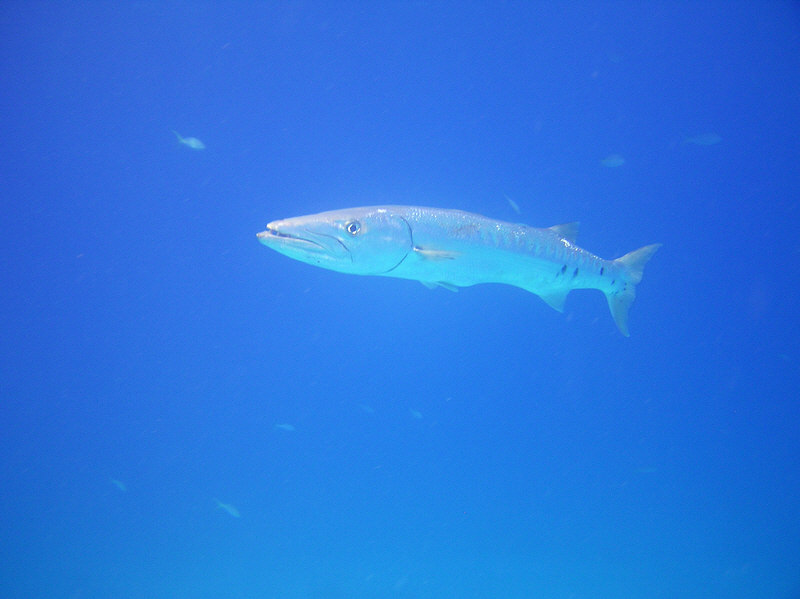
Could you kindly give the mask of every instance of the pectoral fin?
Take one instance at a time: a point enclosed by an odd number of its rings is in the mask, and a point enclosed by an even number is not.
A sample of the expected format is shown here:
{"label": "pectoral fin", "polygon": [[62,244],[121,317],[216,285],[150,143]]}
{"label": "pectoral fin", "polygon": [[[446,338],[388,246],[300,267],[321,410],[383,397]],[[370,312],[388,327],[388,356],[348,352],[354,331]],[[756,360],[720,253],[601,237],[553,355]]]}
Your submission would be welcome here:
{"label": "pectoral fin", "polygon": [[460,253],[443,250],[427,249],[416,247],[414,249],[415,254],[422,259],[434,261],[452,260],[459,256]]}

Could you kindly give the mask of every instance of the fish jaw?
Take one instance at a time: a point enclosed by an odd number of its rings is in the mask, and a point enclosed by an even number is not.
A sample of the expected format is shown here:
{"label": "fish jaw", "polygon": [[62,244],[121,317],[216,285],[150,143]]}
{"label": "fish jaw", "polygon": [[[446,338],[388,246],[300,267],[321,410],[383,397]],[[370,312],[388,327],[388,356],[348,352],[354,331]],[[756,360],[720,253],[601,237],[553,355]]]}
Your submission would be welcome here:
{"label": "fish jaw", "polygon": [[347,247],[339,242],[335,237],[322,235],[310,230],[292,219],[274,221],[268,224],[266,230],[256,234],[260,243],[293,259],[310,264],[336,270],[333,266],[337,264],[345,265],[352,262],[352,257]]}

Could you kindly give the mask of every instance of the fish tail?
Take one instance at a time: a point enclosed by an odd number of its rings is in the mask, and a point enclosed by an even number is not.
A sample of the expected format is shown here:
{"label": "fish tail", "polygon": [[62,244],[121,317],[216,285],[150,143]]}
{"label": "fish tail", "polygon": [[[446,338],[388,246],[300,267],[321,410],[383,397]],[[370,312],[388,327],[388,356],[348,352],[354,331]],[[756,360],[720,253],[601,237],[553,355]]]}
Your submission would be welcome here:
{"label": "fish tail", "polygon": [[614,263],[621,267],[626,276],[626,282],[622,288],[605,292],[612,316],[618,328],[623,335],[629,336],[628,326],[627,322],[629,309],[635,298],[635,287],[642,279],[644,266],[662,244],[652,244],[631,252],[615,260]]}

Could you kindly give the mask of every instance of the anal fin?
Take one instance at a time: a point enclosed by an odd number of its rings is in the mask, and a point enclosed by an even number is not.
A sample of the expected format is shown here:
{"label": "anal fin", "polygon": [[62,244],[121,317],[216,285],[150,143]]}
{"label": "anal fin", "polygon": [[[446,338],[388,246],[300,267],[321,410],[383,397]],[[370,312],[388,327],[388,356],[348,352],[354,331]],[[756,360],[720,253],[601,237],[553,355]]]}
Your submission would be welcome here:
{"label": "anal fin", "polygon": [[547,304],[559,312],[563,312],[566,298],[570,290],[561,290],[559,291],[553,292],[546,294],[538,294]]}

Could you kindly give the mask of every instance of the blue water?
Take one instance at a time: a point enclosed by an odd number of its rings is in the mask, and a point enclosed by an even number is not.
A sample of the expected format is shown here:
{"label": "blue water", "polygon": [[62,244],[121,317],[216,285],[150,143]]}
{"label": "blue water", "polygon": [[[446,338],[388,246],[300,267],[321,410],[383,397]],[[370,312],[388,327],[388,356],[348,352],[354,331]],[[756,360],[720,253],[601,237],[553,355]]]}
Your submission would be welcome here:
{"label": "blue water", "polygon": [[[8,1],[0,7],[0,598],[215,598],[796,598],[800,596],[800,292],[800,6],[791,2],[528,2],[38,3]],[[609,259],[655,241],[665,244],[649,263],[630,316],[631,338],[620,336],[598,291],[575,291],[560,315],[529,292],[490,284],[450,292],[396,279],[348,276],[295,262],[258,244],[255,235],[270,220],[329,209],[387,203],[458,208],[539,227],[581,220],[580,246]],[[200,151],[179,143],[172,129],[206,144]]]}

